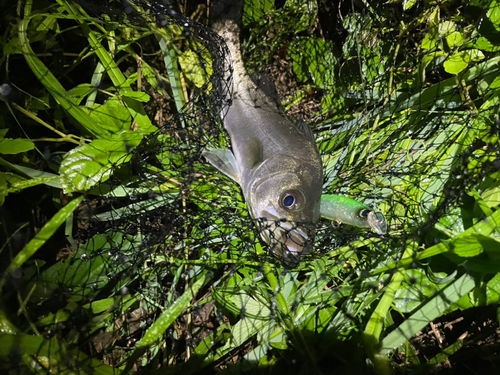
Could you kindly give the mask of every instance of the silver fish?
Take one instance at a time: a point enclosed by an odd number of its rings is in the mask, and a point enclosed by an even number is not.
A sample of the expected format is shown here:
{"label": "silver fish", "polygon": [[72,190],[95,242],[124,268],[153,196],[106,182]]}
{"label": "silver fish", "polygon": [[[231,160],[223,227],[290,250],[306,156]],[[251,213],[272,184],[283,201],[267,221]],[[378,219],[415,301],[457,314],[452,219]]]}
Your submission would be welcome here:
{"label": "silver fish", "polygon": [[202,153],[212,165],[238,183],[241,187],[250,212],[254,219],[258,219],[261,237],[272,247],[272,251],[288,263],[295,264],[299,261],[301,256],[312,252],[316,225],[320,217],[320,203],[323,180],[322,162],[315,141],[313,133],[305,123],[296,125],[280,112],[270,98],[256,86],[246,72],[240,53],[239,28],[234,19],[227,19],[219,22],[214,28],[226,41],[232,55],[234,89],[232,103],[224,119],[224,126],[230,135],[233,153],[229,150],[208,148]]}

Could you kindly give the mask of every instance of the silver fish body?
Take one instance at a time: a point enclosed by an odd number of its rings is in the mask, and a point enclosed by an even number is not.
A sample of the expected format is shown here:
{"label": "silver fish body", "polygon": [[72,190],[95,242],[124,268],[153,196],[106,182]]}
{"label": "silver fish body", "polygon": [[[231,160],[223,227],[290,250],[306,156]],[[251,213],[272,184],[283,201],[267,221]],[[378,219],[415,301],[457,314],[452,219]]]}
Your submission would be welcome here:
{"label": "silver fish body", "polygon": [[320,217],[320,204],[323,179],[322,165],[313,134],[305,123],[296,125],[280,112],[270,98],[254,84],[246,72],[241,58],[239,39],[239,28],[234,20],[226,20],[219,24],[217,30],[227,43],[233,59],[233,75],[234,89],[232,103],[224,119],[224,126],[230,135],[233,153],[229,150],[215,149],[206,149],[203,153],[210,163],[237,182],[241,187],[250,212],[253,218],[258,219],[262,238],[271,245],[275,254],[281,256],[289,263],[296,263],[302,255],[309,254],[312,250],[316,225]]}

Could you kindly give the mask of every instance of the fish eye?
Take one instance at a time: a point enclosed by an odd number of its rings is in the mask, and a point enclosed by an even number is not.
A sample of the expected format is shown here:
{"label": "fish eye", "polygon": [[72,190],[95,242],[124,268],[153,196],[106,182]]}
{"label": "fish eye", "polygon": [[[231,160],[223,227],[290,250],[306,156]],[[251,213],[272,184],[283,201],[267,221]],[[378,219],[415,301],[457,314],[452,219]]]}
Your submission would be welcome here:
{"label": "fish eye", "polygon": [[280,206],[284,208],[289,210],[294,209],[300,209],[302,205],[305,200],[305,198],[301,192],[296,190],[288,190],[284,192],[281,195],[279,202]]}
{"label": "fish eye", "polygon": [[283,205],[287,208],[291,208],[295,203],[295,198],[292,194],[287,194],[283,200]]}

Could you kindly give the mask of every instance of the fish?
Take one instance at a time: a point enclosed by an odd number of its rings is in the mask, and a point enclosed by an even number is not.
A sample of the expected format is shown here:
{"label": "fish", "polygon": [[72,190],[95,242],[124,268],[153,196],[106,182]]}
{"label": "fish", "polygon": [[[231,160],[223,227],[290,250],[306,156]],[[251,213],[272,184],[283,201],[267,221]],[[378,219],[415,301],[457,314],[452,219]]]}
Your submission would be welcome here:
{"label": "fish", "polygon": [[334,221],[338,221],[345,224],[363,228],[372,228],[376,233],[381,235],[387,233],[387,222],[384,215],[380,212],[373,211],[367,206],[353,199],[343,196],[323,194],[321,198],[320,211],[322,217]]}
{"label": "fish", "polygon": [[323,181],[323,166],[313,133],[305,122],[294,123],[281,112],[273,100],[255,84],[245,70],[240,50],[238,17],[233,10],[231,16],[221,20],[213,28],[224,40],[230,51],[233,65],[233,93],[230,106],[223,119],[224,128],[229,133],[232,150],[215,148],[206,148],[202,154],[213,166],[239,184],[251,215],[258,223],[261,238],[271,247],[273,253],[289,264],[297,264],[303,256],[312,253],[317,223],[320,218],[320,204]]}

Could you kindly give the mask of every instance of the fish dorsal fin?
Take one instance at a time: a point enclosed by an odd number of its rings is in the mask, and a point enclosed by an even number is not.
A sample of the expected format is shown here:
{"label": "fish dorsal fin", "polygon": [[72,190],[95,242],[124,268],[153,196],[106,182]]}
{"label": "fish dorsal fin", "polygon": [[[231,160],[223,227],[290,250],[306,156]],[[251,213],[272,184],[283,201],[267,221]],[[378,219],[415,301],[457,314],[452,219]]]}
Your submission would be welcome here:
{"label": "fish dorsal fin", "polygon": [[201,153],[209,162],[211,164],[221,172],[236,182],[239,182],[239,170],[237,162],[233,154],[230,150],[213,148],[207,148]]}
{"label": "fish dorsal fin", "polygon": [[263,147],[262,143],[259,139],[255,138],[251,138],[247,145],[247,151],[244,160],[245,165],[248,169],[252,169],[256,167],[262,163],[264,159],[263,152]]}
{"label": "fish dorsal fin", "polygon": [[300,119],[297,124],[297,129],[300,133],[304,135],[305,138],[312,142],[315,142],[315,138],[313,133],[312,131],[307,124],[303,119]]}

